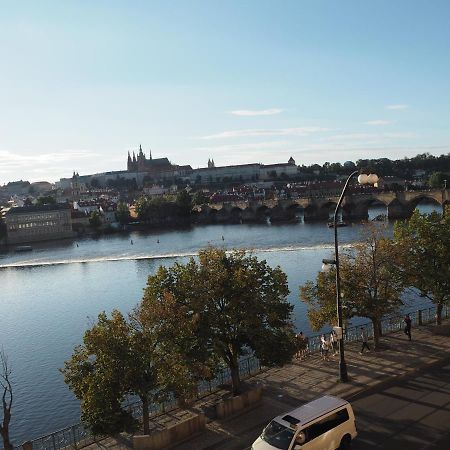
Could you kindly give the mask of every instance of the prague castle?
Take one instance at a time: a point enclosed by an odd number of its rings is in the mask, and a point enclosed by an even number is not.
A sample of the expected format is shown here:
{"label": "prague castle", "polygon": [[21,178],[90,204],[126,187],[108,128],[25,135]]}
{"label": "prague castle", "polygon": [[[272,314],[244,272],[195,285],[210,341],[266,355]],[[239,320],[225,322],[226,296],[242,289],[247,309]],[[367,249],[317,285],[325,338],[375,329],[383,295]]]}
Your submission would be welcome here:
{"label": "prague castle", "polygon": [[158,173],[162,172],[173,171],[177,166],[172,165],[167,158],[159,158],[153,159],[150,151],[149,159],[147,159],[142,149],[142,147],[140,144],[139,151],[137,157],[136,157],[134,150],[132,158],[129,151],[128,153],[127,168],[127,172],[141,172]]}

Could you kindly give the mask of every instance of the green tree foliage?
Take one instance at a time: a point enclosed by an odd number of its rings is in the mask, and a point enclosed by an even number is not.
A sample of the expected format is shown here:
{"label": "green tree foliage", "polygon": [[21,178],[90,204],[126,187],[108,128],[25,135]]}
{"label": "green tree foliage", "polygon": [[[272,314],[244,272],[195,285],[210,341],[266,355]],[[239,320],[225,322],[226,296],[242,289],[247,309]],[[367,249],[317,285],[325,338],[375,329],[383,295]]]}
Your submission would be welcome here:
{"label": "green tree foliage", "polygon": [[100,187],[100,183],[98,179],[98,178],[93,177],[95,178],[92,178],[90,182],[90,186],[93,188],[98,188]]}
{"label": "green tree foliage", "polygon": [[394,231],[394,239],[401,251],[399,262],[401,272],[407,286],[411,286],[419,290],[423,296],[430,298],[437,307],[437,323],[441,324],[442,310],[444,305],[449,303],[450,299],[450,210],[448,206],[444,215],[434,212],[430,214],[421,214],[417,209],[409,220],[396,223]]}
{"label": "green tree foliage", "polygon": [[192,200],[192,204],[195,205],[200,205],[209,203],[209,197],[206,196],[203,192],[204,191],[199,190],[194,193]]}
{"label": "green tree foliage", "polygon": [[117,206],[116,215],[116,217],[120,224],[124,225],[130,221],[130,214],[129,209],[127,204],[123,202],[119,202]]}
{"label": "green tree foliage", "polygon": [[433,172],[430,176],[428,180],[428,184],[431,189],[436,188],[434,189],[443,188],[444,186],[444,179],[447,177],[441,172]]}
{"label": "green tree foliage", "polygon": [[190,214],[192,207],[192,200],[190,195],[185,189],[181,189],[183,190],[179,191],[176,197],[176,203],[177,205],[180,209],[181,214],[188,216]]}
{"label": "green tree foliage", "polygon": [[[343,307],[346,318],[357,316],[369,318],[373,322],[375,349],[379,348],[379,340],[381,329],[381,319],[385,315],[397,312],[402,304],[401,296],[404,290],[404,283],[395,268],[396,257],[398,250],[390,239],[383,237],[382,233],[376,227],[371,227],[364,240],[345,252],[340,258],[341,291],[343,296]],[[308,315],[313,329],[318,330],[328,323],[334,324],[337,316],[336,303],[336,292],[333,286],[335,271],[324,274],[320,272],[315,283],[310,282],[301,287],[301,299],[307,303],[309,308]]]}
{"label": "green tree foliage", "polygon": [[113,435],[119,432],[136,430],[138,424],[131,414],[123,405],[127,396],[136,395],[142,400],[143,410],[144,433],[148,434],[149,403],[152,398],[152,393],[157,387],[157,373],[154,362],[154,354],[155,344],[151,335],[144,332],[129,321],[118,311],[113,311],[110,319],[104,312],[99,314],[97,322],[84,335],[83,344],[75,348],[74,353],[61,371],[67,384],[81,402],[82,420],[96,435]]}
{"label": "green tree foliage", "polygon": [[95,229],[97,229],[101,226],[102,222],[101,216],[99,212],[97,211],[93,211],[90,216],[89,221],[90,225]]}
{"label": "green tree foliage", "polygon": [[37,204],[40,205],[52,204],[56,204],[56,200],[54,197],[50,196],[42,196],[37,199]]}
{"label": "green tree foliage", "polygon": [[[187,192],[180,197],[180,203],[170,197],[166,196],[151,198],[144,196],[141,197],[136,201],[135,208],[139,220],[144,222],[161,224],[175,220],[188,217],[190,213],[190,206],[188,206],[186,195],[189,196]],[[190,203],[190,197],[189,199],[189,205]]]}
{"label": "green tree foliage", "polygon": [[[141,306],[142,313],[151,317],[162,303],[169,301],[178,316],[168,318],[157,315],[152,319],[155,323],[159,323],[168,347],[177,349],[181,353],[187,351],[187,358],[191,365],[218,359],[231,369],[233,393],[238,393],[240,388],[239,357],[253,351],[263,364],[271,366],[283,364],[290,360],[295,351],[295,337],[291,317],[293,306],[285,299],[289,292],[286,276],[279,267],[273,269],[264,261],[259,261],[255,256],[247,256],[242,250],[228,254],[223,250],[211,247],[201,251],[198,260],[191,259],[186,265],[176,264],[171,268],[160,268],[156,275],[150,276]],[[181,331],[183,336],[177,335]]]}

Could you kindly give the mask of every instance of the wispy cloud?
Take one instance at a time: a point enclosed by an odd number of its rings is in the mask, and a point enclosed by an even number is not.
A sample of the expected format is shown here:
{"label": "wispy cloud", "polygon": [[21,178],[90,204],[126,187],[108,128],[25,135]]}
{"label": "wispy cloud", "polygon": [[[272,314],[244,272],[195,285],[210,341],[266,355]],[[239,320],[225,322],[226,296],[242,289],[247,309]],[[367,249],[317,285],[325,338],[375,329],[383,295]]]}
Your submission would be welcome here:
{"label": "wispy cloud", "polygon": [[2,181],[9,179],[24,178],[32,177],[34,180],[37,177],[48,178],[46,177],[58,178],[84,164],[90,159],[95,160],[99,155],[93,152],[85,150],[62,150],[58,152],[53,152],[37,154],[31,154],[19,153],[8,150],[0,150],[0,171],[6,179]]}
{"label": "wispy cloud", "polygon": [[391,110],[403,110],[408,108],[410,106],[406,104],[391,104],[393,105],[388,105],[387,104],[386,109]]}
{"label": "wispy cloud", "polygon": [[363,142],[369,140],[373,141],[375,140],[398,139],[413,139],[417,137],[417,134],[412,132],[394,132],[392,133],[346,133],[323,137],[322,140],[327,141],[361,141]]}
{"label": "wispy cloud", "polygon": [[237,130],[227,131],[207,136],[203,136],[202,139],[213,139],[234,138],[247,137],[270,136],[306,136],[315,133],[331,131],[331,129],[322,127],[299,127],[297,128],[266,129],[253,129]]}
{"label": "wispy cloud", "polygon": [[274,115],[279,114],[285,110],[278,108],[270,108],[272,109],[258,110],[237,110],[231,111],[231,114],[239,116],[261,116]]}
{"label": "wispy cloud", "polygon": [[387,120],[383,120],[379,119],[381,120],[372,120],[365,122],[366,125],[375,126],[389,125],[393,123],[392,121]]}
{"label": "wispy cloud", "polygon": [[193,150],[198,151],[209,151],[212,153],[221,152],[225,152],[244,151],[248,153],[254,152],[258,152],[263,149],[276,149],[285,148],[292,145],[292,143],[288,141],[283,140],[281,141],[267,141],[255,143],[247,143],[229,144],[214,146],[202,147],[198,147]]}

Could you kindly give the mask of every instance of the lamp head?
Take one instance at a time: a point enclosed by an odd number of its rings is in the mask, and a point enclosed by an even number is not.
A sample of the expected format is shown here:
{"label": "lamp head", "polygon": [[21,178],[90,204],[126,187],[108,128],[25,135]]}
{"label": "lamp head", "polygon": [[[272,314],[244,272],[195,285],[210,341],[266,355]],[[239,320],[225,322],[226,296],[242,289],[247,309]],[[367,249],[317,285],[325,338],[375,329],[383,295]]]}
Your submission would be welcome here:
{"label": "lamp head", "polygon": [[379,180],[379,178],[377,174],[368,174],[370,175],[364,174],[360,174],[358,177],[358,183],[363,185],[365,184],[369,184],[374,185],[376,186]]}

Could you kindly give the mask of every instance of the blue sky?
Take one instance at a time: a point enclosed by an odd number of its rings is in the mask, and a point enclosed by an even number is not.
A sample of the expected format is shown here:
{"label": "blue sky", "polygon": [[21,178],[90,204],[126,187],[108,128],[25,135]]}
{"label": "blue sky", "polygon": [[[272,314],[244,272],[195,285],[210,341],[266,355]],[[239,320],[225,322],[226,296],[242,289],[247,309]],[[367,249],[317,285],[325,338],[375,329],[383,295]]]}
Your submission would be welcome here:
{"label": "blue sky", "polygon": [[193,168],[205,166],[209,157],[219,165],[258,162],[266,163],[285,162],[292,155],[299,165],[380,157],[399,158],[425,152],[437,155],[450,152],[450,2],[446,0],[402,0],[192,1],[26,1],[0,2],[0,183],[18,179],[54,181],[76,170],[81,174],[125,169],[127,151],[137,149],[140,144],[155,157],[167,156],[174,164],[191,164]]}

